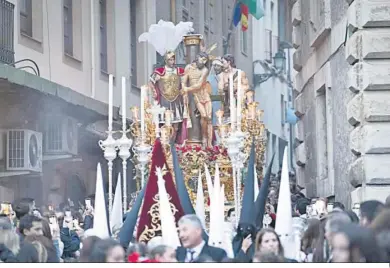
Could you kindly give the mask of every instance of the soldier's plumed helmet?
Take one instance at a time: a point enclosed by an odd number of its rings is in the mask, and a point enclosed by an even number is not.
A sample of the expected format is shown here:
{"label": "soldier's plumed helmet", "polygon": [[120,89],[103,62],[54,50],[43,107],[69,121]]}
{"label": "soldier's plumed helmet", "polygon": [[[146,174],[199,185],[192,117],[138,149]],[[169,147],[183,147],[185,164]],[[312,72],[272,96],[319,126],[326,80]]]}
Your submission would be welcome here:
{"label": "soldier's plumed helmet", "polygon": [[174,58],[175,58],[175,53],[172,51],[167,51],[164,58],[166,63],[169,59]]}

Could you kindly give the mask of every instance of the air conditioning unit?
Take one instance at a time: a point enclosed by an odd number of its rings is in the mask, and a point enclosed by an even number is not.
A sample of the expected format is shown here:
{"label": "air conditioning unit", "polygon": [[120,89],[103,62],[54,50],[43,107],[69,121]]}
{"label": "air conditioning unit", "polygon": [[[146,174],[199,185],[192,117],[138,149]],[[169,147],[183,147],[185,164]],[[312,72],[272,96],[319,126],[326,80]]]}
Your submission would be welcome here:
{"label": "air conditioning unit", "polygon": [[64,154],[77,155],[78,153],[78,130],[77,121],[71,117],[61,116],[55,116],[51,117],[47,117],[45,121],[44,132],[44,154],[66,155]]}
{"label": "air conditioning unit", "polygon": [[38,132],[33,131],[24,129],[11,129],[7,130],[6,161],[6,169],[9,171],[23,171],[42,172],[42,134]]}

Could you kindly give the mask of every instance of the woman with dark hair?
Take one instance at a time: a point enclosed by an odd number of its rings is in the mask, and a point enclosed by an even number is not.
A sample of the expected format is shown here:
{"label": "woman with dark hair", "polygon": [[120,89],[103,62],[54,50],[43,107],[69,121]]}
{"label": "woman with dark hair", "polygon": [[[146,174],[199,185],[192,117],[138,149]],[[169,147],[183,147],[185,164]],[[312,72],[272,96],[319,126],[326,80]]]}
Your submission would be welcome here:
{"label": "woman with dark hair", "polygon": [[332,259],[333,262],[354,263],[375,263],[382,262],[386,261],[385,255],[382,249],[378,244],[375,237],[374,233],[370,230],[354,223],[351,223],[340,226],[339,230],[334,234],[331,241],[333,258]]}
{"label": "woman with dark hair", "polygon": [[282,256],[284,256],[284,250],[279,238],[277,234],[273,229],[269,228],[264,228],[257,234],[255,242],[255,252],[259,252],[261,253],[268,252],[272,252],[277,255]]}
{"label": "woman with dark hair", "polygon": [[124,250],[120,244],[120,243],[112,239],[107,239],[103,240],[97,241],[93,247],[88,261],[90,262],[99,263],[116,263],[125,262],[125,254]]}
{"label": "woman with dark hair", "polygon": [[46,243],[44,245],[47,251],[48,256],[47,257],[47,262],[52,263],[56,263],[60,262],[59,249],[59,247],[58,240],[56,240],[58,248],[54,245],[54,240],[52,234],[52,233],[49,222],[44,218],[42,220],[42,226],[43,236],[48,239],[44,239]]}
{"label": "woman with dark hair", "polygon": [[303,234],[303,236],[301,242],[301,250],[304,254],[305,255],[304,262],[312,262],[313,260],[313,254],[320,238],[321,233],[323,234],[325,232],[321,232],[321,222],[320,220],[313,218],[308,221],[308,226],[306,230]]}

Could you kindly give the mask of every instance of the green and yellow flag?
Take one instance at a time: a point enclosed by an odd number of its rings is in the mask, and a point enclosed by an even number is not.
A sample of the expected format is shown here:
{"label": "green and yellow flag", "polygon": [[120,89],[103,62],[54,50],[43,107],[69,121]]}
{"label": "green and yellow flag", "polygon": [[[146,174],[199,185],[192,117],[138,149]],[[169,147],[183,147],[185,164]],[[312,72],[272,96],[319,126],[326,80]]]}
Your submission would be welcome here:
{"label": "green and yellow flag", "polygon": [[238,1],[247,6],[250,14],[258,20],[264,16],[264,11],[262,3],[262,0],[238,0]]}

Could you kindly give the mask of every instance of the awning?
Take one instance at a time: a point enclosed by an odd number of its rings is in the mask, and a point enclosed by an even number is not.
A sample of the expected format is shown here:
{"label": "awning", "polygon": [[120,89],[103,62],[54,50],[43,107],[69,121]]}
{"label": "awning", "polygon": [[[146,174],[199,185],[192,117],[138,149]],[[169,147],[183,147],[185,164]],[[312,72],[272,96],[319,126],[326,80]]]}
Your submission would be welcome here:
{"label": "awning", "polygon": [[[64,101],[73,105],[82,107],[96,113],[96,116],[103,119],[108,116],[108,104],[99,101],[84,95],[73,90],[48,80],[22,70],[13,67],[8,65],[0,64],[0,82],[2,78],[12,84],[22,87],[29,88],[50,96],[56,97]],[[114,107],[113,115],[118,115],[119,107]]]}

